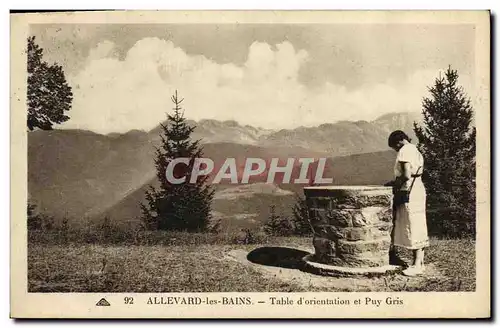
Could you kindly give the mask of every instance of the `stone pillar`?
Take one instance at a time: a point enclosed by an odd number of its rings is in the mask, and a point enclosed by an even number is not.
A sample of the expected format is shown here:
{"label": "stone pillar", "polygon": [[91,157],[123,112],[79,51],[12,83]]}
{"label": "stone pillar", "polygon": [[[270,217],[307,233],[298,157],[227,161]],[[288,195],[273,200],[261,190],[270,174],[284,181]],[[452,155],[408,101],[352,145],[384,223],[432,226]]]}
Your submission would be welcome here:
{"label": "stone pillar", "polygon": [[390,235],[392,228],[392,191],[391,187],[367,186],[321,186],[317,187],[305,187],[304,192],[306,197],[311,219],[311,224],[315,232],[313,242],[315,250],[314,261],[335,266],[356,268],[369,267],[380,267],[389,265],[388,253],[390,244]]}

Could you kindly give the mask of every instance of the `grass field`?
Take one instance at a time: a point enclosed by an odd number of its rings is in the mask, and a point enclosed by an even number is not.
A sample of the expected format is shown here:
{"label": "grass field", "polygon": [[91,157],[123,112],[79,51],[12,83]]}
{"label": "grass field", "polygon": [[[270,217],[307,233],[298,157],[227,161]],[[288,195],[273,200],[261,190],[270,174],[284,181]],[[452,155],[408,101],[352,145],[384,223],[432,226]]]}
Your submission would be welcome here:
{"label": "grass field", "polygon": [[[209,243],[202,239],[192,239],[174,238],[166,245],[100,245],[88,244],[78,245],[72,244],[64,245],[30,241],[28,249],[28,292],[231,292],[264,292],[337,291],[475,291],[475,243],[471,240],[432,240],[426,254],[426,261],[431,269],[431,274],[418,278],[408,278],[398,274],[379,278],[338,278],[318,276],[297,270],[235,261],[228,258],[227,254],[234,250],[247,253],[265,246],[278,246],[311,251],[311,238],[299,237],[279,237],[260,244],[246,245],[238,245],[227,242]],[[410,255],[404,252],[403,257]]]}

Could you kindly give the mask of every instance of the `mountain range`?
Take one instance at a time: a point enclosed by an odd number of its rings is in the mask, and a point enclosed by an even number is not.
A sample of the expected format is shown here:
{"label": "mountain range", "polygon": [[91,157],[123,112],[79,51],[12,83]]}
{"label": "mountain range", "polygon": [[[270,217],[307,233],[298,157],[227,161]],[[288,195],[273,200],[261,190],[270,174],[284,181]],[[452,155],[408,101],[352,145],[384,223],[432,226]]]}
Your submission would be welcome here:
{"label": "mountain range", "polygon": [[[189,121],[189,123],[197,127],[193,134],[193,139],[202,139],[205,143],[228,142],[255,145],[266,147],[299,147],[320,152],[326,152],[331,157],[385,150],[387,146],[387,138],[390,133],[397,129],[403,130],[413,137],[413,122],[420,122],[420,114],[416,113],[403,112],[386,114],[372,121],[342,121],[335,123],[324,124],[314,127],[300,127],[293,129],[274,130],[258,128],[247,125],[243,126],[234,121],[200,120],[199,122]],[[158,127],[149,132],[155,137],[159,136],[160,128]]]}
{"label": "mountain range", "polygon": [[[83,130],[67,130],[35,131],[28,133],[28,189],[30,202],[37,205],[38,210],[57,219],[65,217],[75,224],[82,224],[107,216],[116,221],[136,221],[139,214],[139,203],[144,200],[144,192],[149,185],[155,185],[154,150],[159,143],[160,127],[147,132],[135,130],[122,134],[113,133],[105,135]],[[204,150],[204,156],[213,159],[216,163],[221,163],[228,157],[236,158],[238,163],[244,163],[245,158],[256,157],[268,160],[272,158],[328,157],[324,177],[332,177],[335,184],[379,184],[391,178],[395,153],[387,148],[387,135],[398,128],[411,134],[413,121],[418,120],[418,115],[407,113],[395,113],[385,115],[373,121],[341,122],[313,127],[299,127],[295,129],[271,130],[241,125],[234,121],[203,120],[189,123],[197,126],[192,137],[201,140]],[[263,185],[261,177],[255,177],[243,191],[230,188],[243,188],[225,183],[216,186],[216,197],[214,201],[214,213],[225,218],[238,218],[239,226],[255,224],[265,219],[269,205],[277,204],[284,212],[289,211],[296,193],[300,193],[302,186],[278,183],[272,187]],[[298,175],[298,168],[294,168],[294,176]]]}

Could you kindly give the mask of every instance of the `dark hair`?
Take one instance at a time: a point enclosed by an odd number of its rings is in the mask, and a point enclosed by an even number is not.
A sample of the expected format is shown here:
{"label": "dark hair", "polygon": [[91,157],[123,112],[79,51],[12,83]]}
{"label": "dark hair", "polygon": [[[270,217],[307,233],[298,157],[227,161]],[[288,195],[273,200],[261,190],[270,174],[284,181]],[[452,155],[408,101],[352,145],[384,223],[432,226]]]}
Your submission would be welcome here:
{"label": "dark hair", "polygon": [[403,140],[408,140],[406,141],[411,142],[411,140],[406,133],[400,130],[395,130],[397,131],[394,131],[389,135],[388,142],[389,147],[393,148],[392,147],[396,146],[397,143]]}

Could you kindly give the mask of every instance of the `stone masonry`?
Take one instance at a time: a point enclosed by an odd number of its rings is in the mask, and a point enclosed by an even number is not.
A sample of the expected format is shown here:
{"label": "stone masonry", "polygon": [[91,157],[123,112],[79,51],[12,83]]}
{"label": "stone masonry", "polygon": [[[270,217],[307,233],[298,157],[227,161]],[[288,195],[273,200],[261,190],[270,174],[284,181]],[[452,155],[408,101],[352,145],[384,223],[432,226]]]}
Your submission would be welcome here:
{"label": "stone masonry", "polygon": [[304,188],[311,220],[311,224],[315,233],[313,241],[315,252],[314,258],[316,262],[337,266],[358,268],[363,267],[378,267],[388,265],[389,261],[388,253],[390,245],[390,235],[392,228],[392,191],[390,187],[368,186],[320,186]]}

